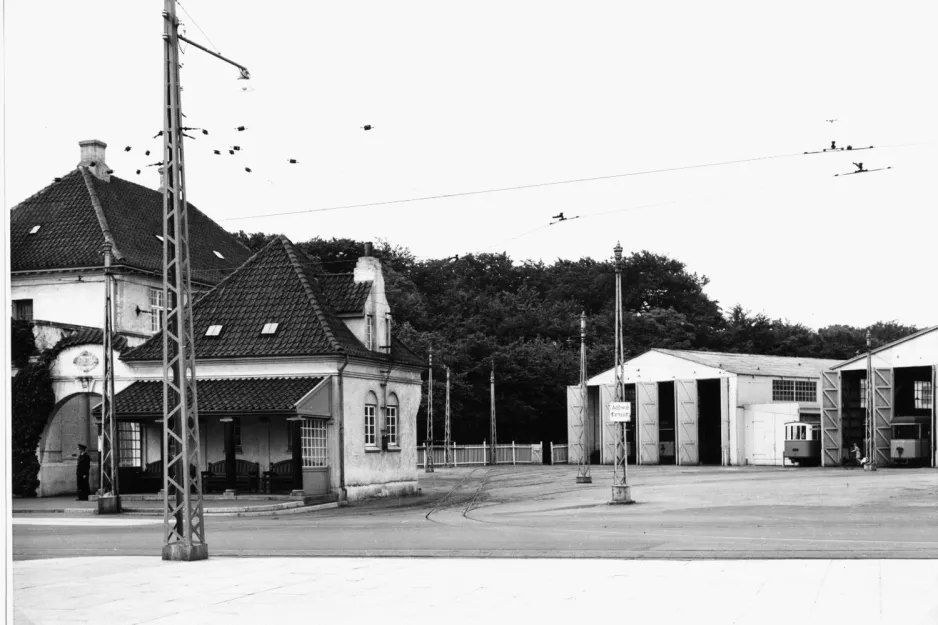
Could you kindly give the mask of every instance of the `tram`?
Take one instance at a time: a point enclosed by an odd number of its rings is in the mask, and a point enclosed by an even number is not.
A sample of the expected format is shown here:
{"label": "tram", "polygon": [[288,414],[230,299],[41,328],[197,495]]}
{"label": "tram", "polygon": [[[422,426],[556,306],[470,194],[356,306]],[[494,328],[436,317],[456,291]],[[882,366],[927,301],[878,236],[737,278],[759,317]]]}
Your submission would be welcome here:
{"label": "tram", "polygon": [[816,466],[820,464],[821,457],[820,440],[820,424],[806,421],[785,423],[785,439],[783,457],[799,466]]}
{"label": "tram", "polygon": [[930,416],[897,416],[892,419],[891,428],[890,455],[891,462],[895,465],[928,466],[930,459]]}

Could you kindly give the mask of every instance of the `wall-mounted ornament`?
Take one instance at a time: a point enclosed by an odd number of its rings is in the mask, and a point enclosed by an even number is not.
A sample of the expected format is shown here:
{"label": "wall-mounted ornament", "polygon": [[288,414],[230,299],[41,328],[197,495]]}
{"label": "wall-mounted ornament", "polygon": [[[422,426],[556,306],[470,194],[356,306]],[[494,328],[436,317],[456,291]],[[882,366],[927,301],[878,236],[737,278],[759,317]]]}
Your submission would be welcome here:
{"label": "wall-mounted ornament", "polygon": [[99,360],[95,355],[84,349],[72,362],[83,372],[88,373],[99,365]]}

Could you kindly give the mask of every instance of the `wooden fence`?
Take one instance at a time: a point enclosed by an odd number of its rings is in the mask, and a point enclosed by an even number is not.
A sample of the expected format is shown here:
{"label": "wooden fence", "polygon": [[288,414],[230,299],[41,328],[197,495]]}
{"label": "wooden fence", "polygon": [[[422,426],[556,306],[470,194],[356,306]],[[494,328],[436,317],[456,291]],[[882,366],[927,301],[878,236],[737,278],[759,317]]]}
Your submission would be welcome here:
{"label": "wooden fence", "polygon": [[[499,444],[496,448],[496,459],[498,464],[543,464],[543,443],[531,444],[517,444],[513,442],[509,444]],[[480,445],[458,445],[453,443],[449,449],[450,463],[453,466],[485,465],[490,463],[490,456],[491,447],[485,441]],[[434,466],[445,466],[445,445],[432,445],[431,449]],[[426,452],[426,445],[417,447],[417,467],[424,467]]]}
{"label": "wooden fence", "polygon": [[568,449],[568,444],[559,445],[555,445],[551,442],[550,446],[551,450],[551,464],[564,464],[569,462]]}

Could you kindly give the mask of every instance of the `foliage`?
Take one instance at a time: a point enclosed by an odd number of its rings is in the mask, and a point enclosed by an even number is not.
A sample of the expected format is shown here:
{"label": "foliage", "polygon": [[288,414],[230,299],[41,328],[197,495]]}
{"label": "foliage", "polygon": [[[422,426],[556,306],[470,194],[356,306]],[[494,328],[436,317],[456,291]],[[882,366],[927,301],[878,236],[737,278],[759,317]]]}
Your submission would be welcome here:
{"label": "foliage", "polygon": [[47,351],[36,362],[28,362],[18,370],[12,381],[12,425],[11,429],[12,451],[12,486],[13,494],[26,497],[35,496],[39,483],[38,476],[39,464],[36,452],[45,423],[54,408],[55,400],[52,386],[50,369],[53,357]]}
{"label": "foliage", "polygon": [[15,368],[21,368],[27,364],[30,357],[36,353],[33,331],[33,324],[28,321],[11,319],[11,359],[12,363]]}

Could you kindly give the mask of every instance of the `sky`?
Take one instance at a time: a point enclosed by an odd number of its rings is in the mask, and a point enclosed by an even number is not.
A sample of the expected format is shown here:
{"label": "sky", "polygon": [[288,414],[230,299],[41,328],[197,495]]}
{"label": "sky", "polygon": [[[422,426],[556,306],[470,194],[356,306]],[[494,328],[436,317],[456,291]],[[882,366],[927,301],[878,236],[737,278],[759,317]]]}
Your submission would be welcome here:
{"label": "sky", "polygon": [[[932,2],[551,2],[363,2],[187,0],[176,7],[185,36],[249,68],[251,80],[239,80],[239,70],[190,46],[183,46],[182,103],[188,125],[210,131],[185,143],[188,199],[227,229],[284,234],[297,243],[316,236],[390,241],[425,259],[484,252],[507,252],[514,261],[610,257],[618,241],[628,253],[646,250],[681,260],[693,272],[710,278],[705,292],[727,310],[734,305],[815,328],[837,323],[864,326],[884,319],[924,327],[938,324],[934,279],[935,186],[938,95],[933,70],[938,51]],[[117,176],[157,189],[161,148],[163,61],[161,0],[95,2],[6,0],[4,6],[4,198],[8,209],[77,166],[80,139],[101,139],[108,144],[106,160]],[[832,143],[875,149],[804,155]],[[847,176],[855,162],[886,170]],[[549,225],[561,211],[569,220]]]}

